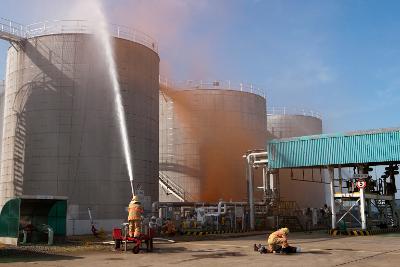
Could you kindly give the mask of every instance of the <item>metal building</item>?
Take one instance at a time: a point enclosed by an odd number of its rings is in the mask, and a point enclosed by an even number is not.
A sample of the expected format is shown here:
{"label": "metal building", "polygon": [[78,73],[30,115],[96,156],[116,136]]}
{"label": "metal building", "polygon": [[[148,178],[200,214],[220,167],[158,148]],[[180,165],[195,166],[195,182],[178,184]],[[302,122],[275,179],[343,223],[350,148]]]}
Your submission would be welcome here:
{"label": "metal building", "polygon": [[[389,226],[393,230],[397,229],[400,221],[395,201],[397,189],[396,182],[400,161],[400,128],[385,128],[372,130],[343,133],[304,136],[295,138],[277,139],[269,142],[268,147],[270,169],[322,167],[328,169],[329,177],[330,205],[332,209],[332,229],[336,229],[340,222],[354,229],[359,227],[363,230],[378,228],[386,231]],[[353,174],[345,180],[342,174],[343,167],[353,168]],[[376,170],[374,175],[372,166],[380,166],[383,174],[379,179]],[[350,212],[357,204],[359,211],[359,219]],[[350,221],[344,218],[350,216]],[[332,234],[337,234],[336,230]],[[361,235],[370,233],[365,232]],[[342,231],[348,234],[350,232]]]}
{"label": "metal building", "polygon": [[[323,175],[323,171],[317,167],[313,169],[279,169],[280,197],[283,200],[296,201],[299,206],[303,208],[308,207],[313,207],[317,208],[322,207],[325,202],[325,189]],[[299,109],[279,108],[269,107],[267,117],[268,140],[319,134],[322,134],[322,120],[320,115],[316,112]]]}
{"label": "metal building", "polygon": [[[214,202],[222,199],[226,201],[241,201],[246,200],[246,188],[245,163],[242,157],[247,150],[255,148],[264,148],[266,140],[266,101],[263,92],[242,84],[234,86],[228,82],[196,82],[192,81],[170,86],[162,86],[160,98],[160,172],[167,181],[179,187],[185,201],[203,201]],[[173,200],[168,196],[170,192],[161,186],[160,191],[160,201]]]}
{"label": "metal building", "polygon": [[[370,130],[331,134],[316,135],[297,138],[288,138],[280,140],[274,140],[269,143],[268,149],[271,153],[269,165],[273,169],[277,168],[300,167],[325,166],[341,167],[363,165],[371,166],[400,164],[400,128],[384,128]],[[301,154],[307,154],[307,157],[302,157]],[[285,152],[290,150],[290,154]]]}
{"label": "metal building", "polygon": [[[56,21],[36,24],[26,27],[26,38],[19,41],[19,45],[11,46],[8,51],[6,76],[3,148],[1,160],[0,207],[8,200],[15,197],[33,195],[35,196],[68,197],[67,234],[78,234],[90,231],[88,208],[90,208],[97,227],[109,229],[126,219],[126,209],[131,197],[129,181],[123,156],[111,85],[102,47],[88,25],[83,21]],[[150,210],[152,201],[158,201],[158,133],[159,58],[156,43],[144,34],[121,26],[112,26],[112,30],[115,57],[125,112],[133,163],[135,183],[141,188],[141,196],[146,210]]]}

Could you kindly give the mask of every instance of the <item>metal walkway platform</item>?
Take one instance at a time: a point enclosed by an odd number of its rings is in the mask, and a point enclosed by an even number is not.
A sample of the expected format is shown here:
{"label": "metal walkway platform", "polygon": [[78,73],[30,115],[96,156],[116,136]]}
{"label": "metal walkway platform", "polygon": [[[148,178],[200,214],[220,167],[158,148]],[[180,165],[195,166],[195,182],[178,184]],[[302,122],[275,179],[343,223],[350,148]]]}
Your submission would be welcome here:
{"label": "metal walkway platform", "polygon": [[18,42],[26,38],[26,26],[23,25],[3,18],[0,18],[0,39],[2,39],[11,42]]}
{"label": "metal walkway platform", "polygon": [[[384,200],[394,201],[394,196],[392,195],[381,195],[377,194],[365,193],[365,199],[369,199]],[[335,193],[334,196],[336,198],[344,198],[355,199],[359,199],[360,197],[360,192],[354,192],[352,193]]]}

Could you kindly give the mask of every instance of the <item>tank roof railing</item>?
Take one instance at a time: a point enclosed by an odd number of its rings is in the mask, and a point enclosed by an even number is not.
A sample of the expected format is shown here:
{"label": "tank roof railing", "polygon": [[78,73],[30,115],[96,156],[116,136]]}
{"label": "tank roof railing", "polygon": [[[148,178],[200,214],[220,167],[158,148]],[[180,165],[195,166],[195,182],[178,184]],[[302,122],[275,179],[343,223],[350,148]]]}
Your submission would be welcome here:
{"label": "tank roof railing", "polygon": [[[41,36],[55,34],[82,33],[89,34],[93,34],[98,26],[96,24],[86,20],[61,20],[47,21],[30,24],[26,26],[6,19],[0,18],[0,32],[11,34],[20,38],[28,38]],[[133,28],[115,24],[109,24],[108,29],[111,36],[135,42],[143,45],[158,53],[158,44],[153,38],[143,32],[140,31]]]}
{"label": "tank roof railing", "polygon": [[51,34],[74,33],[91,33],[90,28],[85,20],[60,20],[58,21],[47,21],[34,23],[26,26],[27,37],[33,37]]}
{"label": "tank roof railing", "polygon": [[219,89],[239,91],[252,93],[266,98],[266,94],[264,89],[256,85],[252,84],[237,82],[233,82],[229,80],[223,80],[225,81],[219,80],[210,81],[200,80],[195,80],[177,81],[179,82],[172,81],[160,76],[159,80],[160,84],[167,87],[171,87],[178,90],[183,89]]}
{"label": "tank roof railing", "polygon": [[[91,34],[95,32],[96,24],[86,20],[56,20],[52,21],[47,21],[31,24],[26,27],[26,31],[29,37],[33,37],[51,34],[76,33],[82,33]],[[125,26],[114,24],[109,24],[108,27],[111,36],[132,41],[143,45],[149,48],[158,53],[158,44],[153,38],[141,31]]]}
{"label": "tank roof railing", "polygon": [[315,117],[315,118],[322,119],[322,117],[320,113],[312,110],[298,108],[278,107],[268,107],[267,110],[267,115],[299,115]]}

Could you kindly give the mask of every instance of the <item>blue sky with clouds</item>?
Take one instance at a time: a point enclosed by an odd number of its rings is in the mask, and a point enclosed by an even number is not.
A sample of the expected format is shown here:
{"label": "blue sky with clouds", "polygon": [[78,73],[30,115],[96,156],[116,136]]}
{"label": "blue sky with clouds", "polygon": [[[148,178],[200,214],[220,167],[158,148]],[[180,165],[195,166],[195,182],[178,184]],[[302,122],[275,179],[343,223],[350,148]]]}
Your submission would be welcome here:
{"label": "blue sky with clouds", "polygon": [[[388,127],[400,127],[400,113],[397,109],[400,98],[400,33],[400,1],[309,1],[291,0],[286,1],[240,0],[157,0],[105,0],[105,9],[110,21],[145,30],[159,41],[162,72],[175,80],[196,79],[215,79],[251,82],[266,87],[268,106],[283,106],[316,110],[323,114],[325,132],[336,132]],[[9,18],[25,24],[48,19],[86,18],[91,12],[80,7],[83,0],[1,0],[0,17]],[[8,43],[0,41],[0,79],[4,79]]]}

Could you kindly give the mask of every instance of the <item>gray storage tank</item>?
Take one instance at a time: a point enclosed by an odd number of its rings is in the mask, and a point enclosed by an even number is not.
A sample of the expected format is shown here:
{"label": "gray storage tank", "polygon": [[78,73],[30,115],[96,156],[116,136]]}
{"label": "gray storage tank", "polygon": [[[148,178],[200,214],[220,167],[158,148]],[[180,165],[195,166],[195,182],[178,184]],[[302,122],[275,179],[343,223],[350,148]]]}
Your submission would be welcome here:
{"label": "gray storage tank", "polygon": [[[28,28],[30,38],[23,41],[18,50],[11,46],[8,51],[5,96],[5,105],[3,147],[1,164],[0,205],[9,199],[20,195],[68,196],[67,234],[78,234],[90,232],[88,209],[89,207],[98,226],[108,230],[126,220],[126,208],[131,198],[130,185],[122,150],[111,85],[102,47],[85,22],[79,21],[60,21],[35,25]],[[131,148],[135,182],[141,188],[142,200],[146,210],[150,211],[152,202],[158,201],[158,123],[159,59],[156,43],[144,34],[124,27],[112,26],[112,30],[115,57]]]}
{"label": "gray storage tank", "polygon": [[[323,172],[319,169],[281,169],[279,172],[280,196],[282,200],[296,201],[299,206],[303,208],[310,207],[322,207],[325,202],[325,191],[323,182]],[[268,140],[275,139],[321,134],[323,130],[321,117],[319,113],[308,110],[300,109],[279,108],[269,107],[267,117]]]}
{"label": "gray storage tank", "polygon": [[[246,188],[245,163],[242,157],[247,150],[265,147],[266,139],[266,101],[263,92],[255,90],[252,86],[239,85],[235,86],[227,82],[192,82],[176,84],[171,87],[162,87],[162,93],[160,97],[160,171],[176,184],[182,188],[186,195],[185,201],[198,201],[215,202],[221,199],[226,200],[241,201],[246,200]],[[160,190],[160,200],[172,200],[167,197],[168,191]]]}
{"label": "gray storage tank", "polygon": [[3,126],[4,108],[4,90],[5,84],[4,80],[0,80],[0,163],[1,161],[1,153],[2,149],[1,142],[3,134]]}

